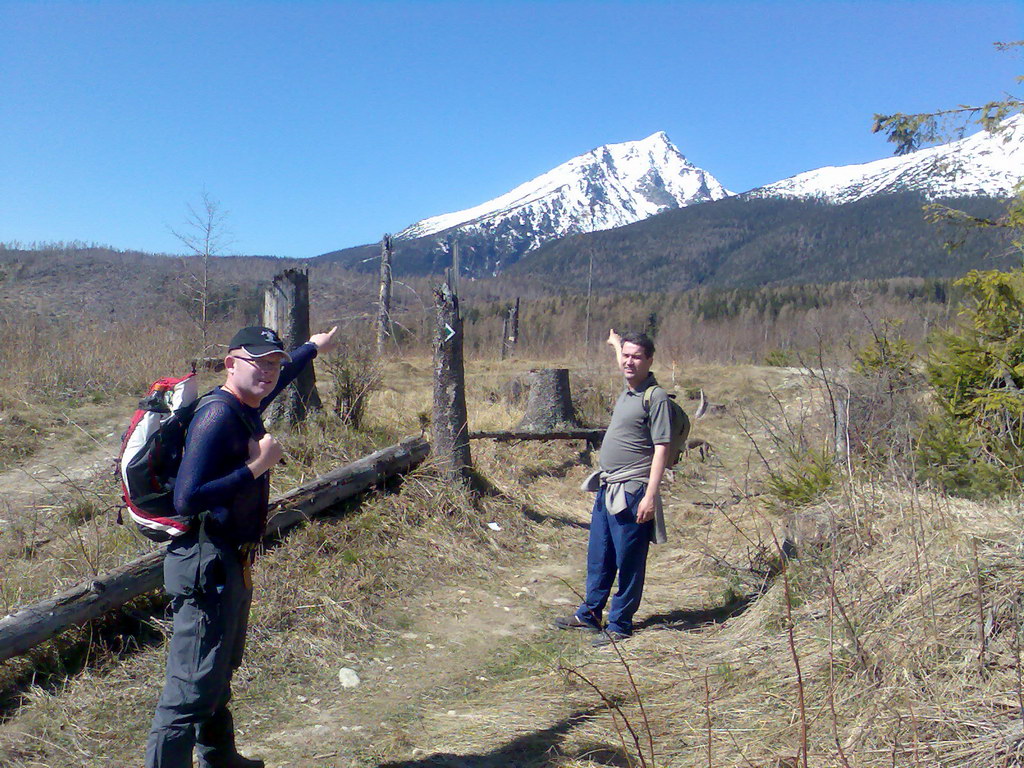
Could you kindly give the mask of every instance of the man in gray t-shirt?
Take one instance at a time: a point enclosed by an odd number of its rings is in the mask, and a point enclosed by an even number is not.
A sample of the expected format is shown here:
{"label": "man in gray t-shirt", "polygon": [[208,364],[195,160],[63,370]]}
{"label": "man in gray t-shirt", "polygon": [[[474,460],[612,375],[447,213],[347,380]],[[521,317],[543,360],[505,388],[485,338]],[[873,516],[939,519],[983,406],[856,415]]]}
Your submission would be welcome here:
{"label": "man in gray t-shirt", "polygon": [[632,619],[641,602],[649,545],[663,525],[656,527],[655,522],[661,512],[659,489],[666,465],[671,432],[668,396],[649,371],[653,362],[654,344],[645,333],[627,333],[620,336],[613,331],[608,336],[627,384],[616,403],[599,455],[600,470],[589,476],[583,487],[595,492],[588,547],[586,597],[573,616],[556,618],[555,625],[562,629],[601,630],[603,612],[617,576],[619,589],[612,597],[605,632],[593,642],[598,646],[627,639],[633,632]]}
{"label": "man in gray t-shirt", "polygon": [[[618,397],[600,449],[599,462],[601,469],[609,474],[642,462],[649,470],[656,443],[668,444],[671,439],[670,411],[667,393],[659,386],[653,374],[647,373],[644,380],[634,386],[628,383]],[[644,401],[645,392],[650,387],[655,387],[649,397],[649,411]]]}

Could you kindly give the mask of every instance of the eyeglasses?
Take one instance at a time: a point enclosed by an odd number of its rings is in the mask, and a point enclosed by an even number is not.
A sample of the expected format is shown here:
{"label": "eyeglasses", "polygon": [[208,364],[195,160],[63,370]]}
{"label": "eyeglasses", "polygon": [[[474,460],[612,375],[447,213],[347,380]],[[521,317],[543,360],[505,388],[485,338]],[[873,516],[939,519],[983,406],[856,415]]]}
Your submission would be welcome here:
{"label": "eyeglasses", "polygon": [[283,361],[279,359],[269,360],[271,359],[253,358],[235,355],[234,359],[246,361],[254,366],[264,373],[275,373],[280,372],[283,366]]}

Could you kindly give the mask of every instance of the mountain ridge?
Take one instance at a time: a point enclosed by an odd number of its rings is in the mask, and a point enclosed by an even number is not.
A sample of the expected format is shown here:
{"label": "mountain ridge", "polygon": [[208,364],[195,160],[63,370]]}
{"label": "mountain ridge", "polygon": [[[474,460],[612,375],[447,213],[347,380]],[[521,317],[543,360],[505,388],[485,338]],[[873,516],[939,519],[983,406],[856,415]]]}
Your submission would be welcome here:
{"label": "mountain ridge", "polygon": [[[459,243],[461,265],[470,276],[496,275],[531,251],[559,237],[615,228],[665,211],[727,197],[733,194],[706,171],[691,163],[673,144],[662,130],[641,140],[603,145],[577,156],[491,200],[464,210],[423,219],[393,236],[396,246],[402,245],[406,257],[400,268],[416,274],[440,272],[451,263],[451,243]],[[317,258],[328,261],[338,261],[356,268],[372,262],[378,253],[375,246],[365,245],[327,253]]]}
{"label": "mountain ridge", "polygon": [[[707,172],[690,163],[662,130],[640,140],[603,145],[577,156],[495,198],[470,208],[421,220],[395,234],[396,239],[405,240],[434,235],[468,225],[480,227],[491,221],[513,215],[524,217],[524,212],[536,206],[550,215],[559,201],[569,208],[561,217],[563,224],[548,225],[548,230],[556,236],[608,229],[642,219],[668,209],[725,197],[732,194]],[[581,203],[590,208],[585,217],[581,213]],[[537,246],[538,234],[529,249]],[[609,192],[615,192],[615,200],[609,199]]]}
{"label": "mountain ridge", "polygon": [[900,192],[920,192],[929,197],[1009,196],[1024,177],[1024,114],[1019,114],[1004,121],[996,132],[982,130],[960,139],[899,156],[893,156],[865,163],[840,166],[828,166],[804,172],[743,193],[745,197],[772,197],[819,198],[834,204],[844,204],[876,195]]}
{"label": "mountain ridge", "polygon": [[[604,145],[581,155],[489,201],[464,210],[423,219],[396,234],[396,271],[414,274],[437,274],[452,264],[451,243],[459,243],[461,266],[468,277],[496,275],[564,238],[583,248],[588,234],[608,231],[706,205],[715,205],[734,196],[709,173],[692,165],[661,131],[639,141]],[[1005,120],[1000,134],[981,131],[961,139],[901,156],[846,166],[825,166],[735,195],[744,199],[791,199],[844,205],[883,195],[920,194],[926,201],[940,197],[998,197],[1008,195],[1024,175],[1024,114]],[[358,268],[372,268],[380,251],[374,244],[327,253],[318,258]],[[851,242],[874,238],[869,226],[851,234]],[[895,226],[916,230],[917,223],[909,220]]]}

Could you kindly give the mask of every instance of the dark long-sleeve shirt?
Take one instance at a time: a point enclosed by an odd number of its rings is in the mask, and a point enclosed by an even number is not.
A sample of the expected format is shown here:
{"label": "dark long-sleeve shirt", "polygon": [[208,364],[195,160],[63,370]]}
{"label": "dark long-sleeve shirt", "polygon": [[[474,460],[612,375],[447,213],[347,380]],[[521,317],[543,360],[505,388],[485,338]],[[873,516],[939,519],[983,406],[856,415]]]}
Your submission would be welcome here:
{"label": "dark long-sleeve shirt", "polygon": [[261,439],[266,432],[260,416],[270,403],[317,355],[317,346],[308,342],[290,353],[292,360],[284,365],[275,388],[256,409],[241,403],[235,396],[219,387],[214,390],[214,398],[198,409],[187,432],[184,452],[174,491],[174,505],[178,514],[192,516],[209,511],[206,525],[209,536],[234,545],[259,541],[265,528],[269,496],[269,471],[255,479],[248,467],[250,439]]}

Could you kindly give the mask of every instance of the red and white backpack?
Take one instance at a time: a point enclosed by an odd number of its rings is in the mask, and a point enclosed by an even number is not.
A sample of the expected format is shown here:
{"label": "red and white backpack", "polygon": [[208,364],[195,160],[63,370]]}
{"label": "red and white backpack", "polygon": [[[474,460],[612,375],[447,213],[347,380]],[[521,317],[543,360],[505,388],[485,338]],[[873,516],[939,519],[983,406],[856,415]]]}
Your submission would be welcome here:
{"label": "red and white backpack", "polygon": [[176,514],[173,502],[174,485],[183,454],[186,432],[196,410],[209,396],[198,398],[198,379],[194,372],[182,378],[162,378],[153,383],[137,409],[123,437],[119,463],[124,499],[131,517],[143,535],[156,542],[164,542],[182,535],[191,529],[194,519]]}

